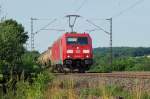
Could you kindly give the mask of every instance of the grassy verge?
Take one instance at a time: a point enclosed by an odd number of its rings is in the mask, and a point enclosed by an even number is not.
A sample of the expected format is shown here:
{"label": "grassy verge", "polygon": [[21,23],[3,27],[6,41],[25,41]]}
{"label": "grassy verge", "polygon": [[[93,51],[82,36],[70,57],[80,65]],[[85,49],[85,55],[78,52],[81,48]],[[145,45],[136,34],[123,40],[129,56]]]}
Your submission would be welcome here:
{"label": "grassy verge", "polygon": [[[115,85],[110,85],[100,84],[97,86],[93,86],[94,84],[92,83],[88,83],[86,86],[85,84],[83,89],[80,84],[79,86],[77,82],[72,79],[63,80],[62,81],[58,80],[54,80],[52,84],[50,85],[48,90],[45,93],[45,98],[48,99],[115,99],[118,97],[122,97],[121,99],[150,99],[150,93],[149,93],[146,91],[142,90],[140,85],[132,86],[135,87],[131,90],[125,90],[124,87]],[[119,99],[121,98],[118,98]]]}
{"label": "grassy verge", "polygon": [[114,99],[114,98],[116,99],[116,97],[122,97],[124,99],[150,99],[150,95],[146,92],[137,92],[136,90],[130,91],[123,90],[123,88],[119,86],[112,85],[110,86],[104,86],[100,88],[91,88],[81,89],[80,94],[80,99],[86,99],[88,97],[101,97],[103,99]]}
{"label": "grassy verge", "polygon": [[23,80],[17,82],[16,87],[15,96],[14,93],[11,88],[6,95],[5,95],[3,99],[43,99],[44,95],[44,91],[47,89],[48,83],[50,83],[54,77],[54,76],[47,71],[43,71],[45,72],[40,72],[42,73],[38,74],[36,78],[33,78],[33,82],[32,84],[27,81],[23,81]]}

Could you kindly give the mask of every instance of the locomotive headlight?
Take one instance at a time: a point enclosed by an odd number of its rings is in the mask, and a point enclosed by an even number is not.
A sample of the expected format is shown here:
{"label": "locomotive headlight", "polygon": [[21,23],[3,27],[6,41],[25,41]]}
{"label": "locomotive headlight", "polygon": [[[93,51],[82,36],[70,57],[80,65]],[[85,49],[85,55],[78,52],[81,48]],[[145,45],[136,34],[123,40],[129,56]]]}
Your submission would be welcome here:
{"label": "locomotive headlight", "polygon": [[90,50],[83,50],[83,53],[90,53]]}
{"label": "locomotive headlight", "polygon": [[69,54],[67,57],[70,58]]}
{"label": "locomotive headlight", "polygon": [[88,54],[86,57],[87,58],[89,58]]}
{"label": "locomotive headlight", "polygon": [[67,50],[67,53],[73,53],[73,50]]}

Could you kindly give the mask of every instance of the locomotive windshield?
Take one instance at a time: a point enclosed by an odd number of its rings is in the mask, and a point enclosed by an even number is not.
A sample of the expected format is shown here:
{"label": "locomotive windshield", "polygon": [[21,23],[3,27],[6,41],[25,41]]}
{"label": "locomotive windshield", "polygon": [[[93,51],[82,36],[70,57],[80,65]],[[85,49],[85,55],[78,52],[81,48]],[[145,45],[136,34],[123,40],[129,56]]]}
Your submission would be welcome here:
{"label": "locomotive windshield", "polygon": [[67,44],[75,44],[84,45],[88,44],[88,41],[87,37],[68,37],[67,40]]}

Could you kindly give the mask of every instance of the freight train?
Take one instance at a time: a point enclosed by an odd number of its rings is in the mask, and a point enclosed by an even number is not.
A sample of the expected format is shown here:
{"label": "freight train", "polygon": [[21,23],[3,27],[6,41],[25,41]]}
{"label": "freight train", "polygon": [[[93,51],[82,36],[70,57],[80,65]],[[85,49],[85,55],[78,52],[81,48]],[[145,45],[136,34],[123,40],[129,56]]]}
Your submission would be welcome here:
{"label": "freight train", "polygon": [[53,69],[52,70],[59,72],[63,72],[68,69],[72,72],[72,71],[77,70],[82,73],[89,69],[93,63],[93,57],[92,44],[92,40],[89,34],[87,33],[64,33],[59,39],[55,41],[51,47],[49,47],[47,51],[43,52],[39,58],[38,59],[39,63],[43,66],[49,66]]}

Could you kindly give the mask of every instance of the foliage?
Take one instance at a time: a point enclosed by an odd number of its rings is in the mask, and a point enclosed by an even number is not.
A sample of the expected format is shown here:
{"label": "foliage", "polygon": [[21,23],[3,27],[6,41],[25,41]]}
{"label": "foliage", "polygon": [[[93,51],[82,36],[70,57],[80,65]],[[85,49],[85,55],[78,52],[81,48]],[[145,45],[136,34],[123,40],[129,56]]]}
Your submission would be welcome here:
{"label": "foliage", "polygon": [[20,24],[18,24],[15,20],[9,19],[10,20],[2,21],[0,24],[0,61],[3,61],[3,64],[0,65],[1,67],[4,66],[6,65],[4,64],[8,64],[10,66],[14,66],[16,64],[20,63],[20,58],[24,52],[25,50],[23,46],[23,43],[24,45],[28,38],[26,31],[25,33],[24,31],[24,27]]}
{"label": "foliage", "polygon": [[33,83],[31,84],[27,81],[22,80],[18,82],[17,83],[17,89],[15,97],[13,94],[13,91],[10,90],[8,93],[8,94],[5,95],[3,99],[43,99],[44,95],[43,97],[44,92],[48,86],[48,82],[49,84],[54,78],[54,76],[53,75],[48,72],[50,71],[43,71],[45,72],[41,72],[36,78],[35,77]]}
{"label": "foliage", "polygon": [[[6,97],[8,96],[12,98],[15,97],[14,94],[14,93],[18,93],[16,94],[19,95],[26,94],[23,92],[28,91],[29,91],[28,89],[33,90],[34,89],[38,91],[35,87],[34,85],[30,86],[29,82],[28,81],[30,80],[22,81],[20,81],[20,79],[22,71],[24,71],[23,73],[25,74],[23,80],[26,79],[32,79],[30,73],[35,73],[38,67],[36,60],[39,55],[39,53],[35,51],[31,52],[25,50],[24,45],[26,42],[28,38],[27,32],[25,32],[24,27],[16,21],[11,19],[10,19],[8,20],[7,20],[0,22],[0,75],[1,73],[4,75],[6,74],[6,77],[10,78],[9,79],[5,78],[5,76],[3,76],[3,80],[6,81],[9,81],[10,84],[13,84],[13,82],[17,82],[17,88],[17,92],[14,91],[16,86],[16,84],[14,84],[14,86],[9,89],[7,94]],[[41,75],[40,73],[36,79],[35,79],[34,83],[35,85],[39,83],[39,84],[40,89],[44,86],[42,84],[46,83],[45,80],[45,79],[49,79],[47,75],[48,74],[43,73]],[[43,83],[41,82],[40,84],[39,79],[42,79]],[[22,87],[22,89],[19,89],[19,87]],[[17,80],[17,78],[19,78],[18,81]],[[41,78],[38,77],[41,76]],[[46,77],[48,78],[43,78]],[[8,82],[4,82],[6,83]],[[40,86],[41,84],[42,86]],[[11,74],[13,75],[10,75]],[[19,93],[20,91],[20,94]],[[21,93],[22,91],[22,94]]]}
{"label": "foliage", "polygon": [[[53,80],[53,83],[51,83],[51,87],[49,87],[46,91],[46,95],[45,93],[46,99],[121,99],[118,97],[122,97],[124,99],[149,99],[150,97],[150,95],[147,90],[142,89],[141,86],[143,85],[138,84],[134,86],[134,85],[132,86],[131,90],[125,88],[125,86],[113,84],[105,84],[107,83],[100,80],[98,84],[98,85],[93,84],[93,81],[86,83],[85,84],[85,86],[83,86],[79,84],[81,82],[78,80],[73,79],[71,76],[65,79],[59,79]],[[86,84],[88,85],[87,87]],[[101,83],[102,82],[104,83]]]}
{"label": "foliage", "polygon": [[109,55],[108,57],[108,55],[104,56],[102,56],[98,53],[95,53],[94,56],[94,63],[90,69],[89,72],[111,72],[112,71],[112,67],[110,67]]}
{"label": "foliage", "polygon": [[0,86],[0,99],[2,99],[2,94],[3,96],[2,92],[2,88]]}
{"label": "foliage", "polygon": [[[113,47],[113,57],[117,58],[118,57],[127,57],[125,56],[130,57],[134,57],[143,56],[150,55],[150,47]],[[99,53],[101,56],[105,56],[109,54],[110,50],[108,47],[104,47],[100,48],[95,48],[94,51],[95,54]]]}
{"label": "foliage", "polygon": [[124,90],[123,89],[122,87],[114,85],[110,85],[106,86],[105,84],[105,86],[97,88],[90,88],[82,89],[80,92],[82,97],[83,96],[87,95],[100,96],[104,96],[102,97],[106,96],[104,97],[108,96],[106,97],[114,96],[118,96],[127,97],[129,94],[130,93]]}
{"label": "foliage", "polygon": [[150,97],[150,95],[146,92],[141,92],[136,90],[136,89],[132,91],[127,91],[122,88],[122,87],[114,85],[110,85],[106,86],[105,84],[105,86],[98,88],[91,88],[81,89],[80,91],[81,97],[80,95],[81,99],[85,99],[82,97],[88,96],[92,95],[91,96],[103,97],[103,99],[109,99],[113,96],[114,97],[118,97],[118,96],[122,97],[126,99],[149,99]]}
{"label": "foliage", "polygon": [[106,65],[107,66],[101,65],[97,65],[99,66],[96,66],[90,69],[89,72],[93,72],[96,73],[94,72],[100,73],[111,72],[112,70],[112,68],[110,66]]}
{"label": "foliage", "polygon": [[29,52],[30,51],[26,51],[25,54],[23,54],[21,58],[22,60],[23,69],[28,72],[35,72],[35,70],[39,67],[37,63],[37,59],[39,56],[40,55],[39,52],[35,51]]}
{"label": "foliage", "polygon": [[110,59],[109,48],[98,48],[94,49],[94,64],[90,69],[89,71],[92,72],[102,72],[119,71],[150,71],[150,58],[146,56],[149,56],[150,54],[150,48],[144,48],[138,47],[140,48],[123,47],[114,47],[113,50],[113,63],[111,67],[110,64]]}

